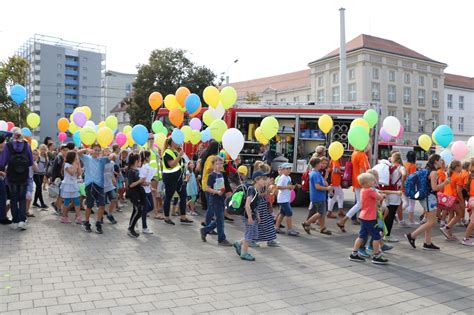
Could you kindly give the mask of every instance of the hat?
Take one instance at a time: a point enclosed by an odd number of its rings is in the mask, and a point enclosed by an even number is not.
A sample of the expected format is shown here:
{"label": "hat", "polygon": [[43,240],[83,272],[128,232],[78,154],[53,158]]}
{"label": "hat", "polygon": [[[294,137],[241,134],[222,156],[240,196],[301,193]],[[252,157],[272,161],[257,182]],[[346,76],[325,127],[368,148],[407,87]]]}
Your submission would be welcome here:
{"label": "hat", "polygon": [[280,165],[279,168],[282,169],[286,169],[291,168],[294,166],[290,163],[284,163]]}
{"label": "hat", "polygon": [[269,173],[265,173],[260,171],[257,171],[253,173],[252,176],[252,180],[254,180],[259,177],[265,177],[269,176]]}

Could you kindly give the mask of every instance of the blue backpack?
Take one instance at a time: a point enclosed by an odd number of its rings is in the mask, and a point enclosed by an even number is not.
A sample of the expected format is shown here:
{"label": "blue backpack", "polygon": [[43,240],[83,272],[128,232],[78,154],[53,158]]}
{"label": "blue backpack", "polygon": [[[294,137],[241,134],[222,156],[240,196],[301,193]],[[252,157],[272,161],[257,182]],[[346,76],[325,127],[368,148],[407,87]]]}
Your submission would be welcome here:
{"label": "blue backpack", "polygon": [[430,170],[426,169],[421,169],[412,174],[408,176],[405,182],[405,193],[408,198],[415,200],[425,199],[427,197],[431,190],[429,178]]}

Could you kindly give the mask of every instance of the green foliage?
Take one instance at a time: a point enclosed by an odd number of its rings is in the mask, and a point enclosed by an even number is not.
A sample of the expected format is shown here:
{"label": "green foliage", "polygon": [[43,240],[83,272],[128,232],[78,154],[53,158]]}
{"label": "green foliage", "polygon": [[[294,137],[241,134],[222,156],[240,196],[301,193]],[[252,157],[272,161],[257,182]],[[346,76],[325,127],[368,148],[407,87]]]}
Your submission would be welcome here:
{"label": "green foliage", "polygon": [[257,96],[256,92],[248,92],[247,90],[246,96],[244,100],[246,100],[244,101],[251,104],[254,103],[259,103],[261,100],[262,99],[258,96]]}

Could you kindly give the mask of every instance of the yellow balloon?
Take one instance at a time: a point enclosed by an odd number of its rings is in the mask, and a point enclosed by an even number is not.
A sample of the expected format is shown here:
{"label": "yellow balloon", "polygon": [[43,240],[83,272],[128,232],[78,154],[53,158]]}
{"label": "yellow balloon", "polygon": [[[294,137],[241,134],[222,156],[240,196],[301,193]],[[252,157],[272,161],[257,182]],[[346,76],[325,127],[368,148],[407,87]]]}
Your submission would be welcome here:
{"label": "yellow balloon", "polygon": [[34,150],[38,148],[38,141],[36,139],[32,139],[31,142],[31,149]]}
{"label": "yellow balloon", "polygon": [[184,142],[189,142],[191,140],[191,136],[192,130],[190,126],[183,126],[180,130],[183,132],[184,136]]}
{"label": "yellow balloon", "polygon": [[101,121],[98,125],[98,127],[99,129],[106,126],[106,125],[105,121]]}
{"label": "yellow balloon", "polygon": [[127,134],[128,133],[132,131],[132,127],[129,125],[127,125],[123,127],[123,133]]}
{"label": "yellow balloon", "polygon": [[328,149],[329,156],[330,156],[332,160],[338,160],[342,157],[344,152],[344,148],[342,144],[338,141],[336,141],[331,143]]}
{"label": "yellow balloon", "polygon": [[86,116],[87,120],[90,120],[92,113],[91,109],[89,108],[91,107],[86,106],[82,106],[77,109],[77,111],[79,111],[83,112]]}
{"label": "yellow balloon", "polygon": [[418,138],[418,143],[421,148],[426,151],[428,151],[430,148],[432,144],[432,140],[431,139],[428,135],[424,134]]}
{"label": "yellow balloon", "polygon": [[105,123],[106,126],[113,130],[116,128],[117,128],[118,122],[117,117],[111,115],[106,118]]}
{"label": "yellow balloon", "polygon": [[261,127],[259,127],[255,129],[255,137],[259,143],[266,145],[269,141],[263,134]]}
{"label": "yellow balloon", "polygon": [[278,121],[275,117],[271,116],[268,116],[263,119],[260,125],[260,128],[263,135],[268,140],[274,137],[277,133],[279,129],[279,125]]}
{"label": "yellow balloon", "polygon": [[171,110],[177,108],[181,108],[181,107],[176,98],[175,95],[171,94],[168,94],[165,98],[164,100],[165,106],[168,110]]}
{"label": "yellow balloon", "polygon": [[85,127],[80,130],[80,141],[86,145],[91,145],[95,142],[96,138],[96,133],[94,129],[90,127]]}
{"label": "yellow balloon", "polygon": [[330,115],[324,114],[318,120],[318,128],[326,134],[332,129],[333,125],[333,121]]}
{"label": "yellow balloon", "polygon": [[232,107],[235,103],[237,100],[237,94],[236,90],[233,87],[229,86],[225,86],[220,93],[220,97],[222,105],[223,105],[224,109],[228,109]]}
{"label": "yellow balloon", "polygon": [[163,151],[165,140],[166,142],[166,136],[164,134],[160,133],[159,133],[155,135],[155,143],[161,151],[162,149]]}
{"label": "yellow balloon", "polygon": [[114,136],[112,129],[108,128],[110,127],[103,126],[105,127],[100,128],[97,134],[97,140],[99,144],[102,148],[104,148],[108,146],[112,143]]}
{"label": "yellow balloon", "polygon": [[352,128],[354,126],[360,126],[364,127],[367,131],[367,132],[371,132],[370,131],[369,123],[365,120],[362,118],[358,118],[354,120],[353,120],[350,126]]}
{"label": "yellow balloon", "polygon": [[431,137],[432,137],[433,144],[434,143],[437,145],[439,145],[437,141],[435,136],[434,135],[434,130]]}
{"label": "yellow balloon", "polygon": [[216,108],[219,103],[220,99],[220,93],[218,89],[216,87],[212,86],[209,86],[205,88],[203,92],[203,98],[204,100],[210,107],[215,108]]}
{"label": "yellow balloon", "polygon": [[224,121],[219,119],[220,120],[217,120],[213,121],[210,127],[210,132],[212,136],[217,142],[221,142],[222,140],[223,135],[228,128],[225,122]]}
{"label": "yellow balloon", "polygon": [[131,131],[126,134],[127,138],[127,143],[129,147],[132,147],[135,143],[132,137],[131,132]]}
{"label": "yellow balloon", "polygon": [[208,126],[210,126],[215,119],[216,121],[216,119],[208,109],[207,111],[205,111],[203,115],[203,119],[204,123]]}
{"label": "yellow balloon", "polygon": [[248,172],[248,168],[244,165],[240,165],[237,170],[239,170],[237,171],[245,176],[247,176]]}
{"label": "yellow balloon", "polygon": [[201,140],[201,135],[200,131],[196,130],[192,130],[191,135],[191,137],[190,142],[194,145],[198,144]]}
{"label": "yellow balloon", "polygon": [[31,128],[33,129],[37,127],[40,123],[40,116],[38,114],[34,113],[29,113],[27,117],[27,122],[30,127]]}

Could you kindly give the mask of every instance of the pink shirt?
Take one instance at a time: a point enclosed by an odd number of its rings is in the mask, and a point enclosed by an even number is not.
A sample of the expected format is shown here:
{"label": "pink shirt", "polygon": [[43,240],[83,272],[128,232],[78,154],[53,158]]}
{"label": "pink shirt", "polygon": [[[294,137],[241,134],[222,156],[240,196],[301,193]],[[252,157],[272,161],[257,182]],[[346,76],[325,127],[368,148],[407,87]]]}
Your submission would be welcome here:
{"label": "pink shirt", "polygon": [[365,188],[361,190],[361,205],[362,203],[361,211],[359,217],[359,218],[367,221],[376,220],[377,215],[376,198],[377,194],[373,189],[369,188]]}

